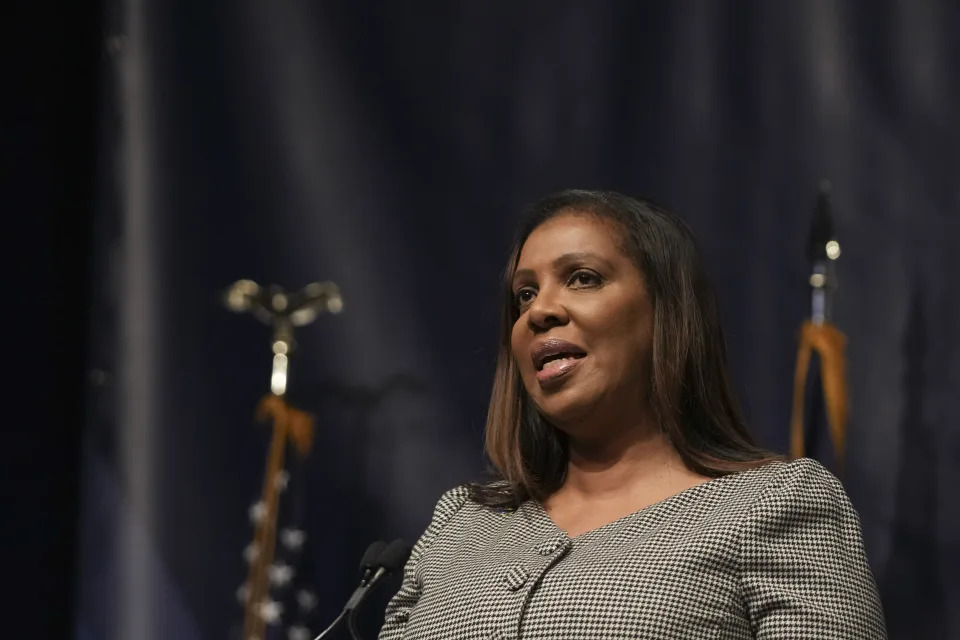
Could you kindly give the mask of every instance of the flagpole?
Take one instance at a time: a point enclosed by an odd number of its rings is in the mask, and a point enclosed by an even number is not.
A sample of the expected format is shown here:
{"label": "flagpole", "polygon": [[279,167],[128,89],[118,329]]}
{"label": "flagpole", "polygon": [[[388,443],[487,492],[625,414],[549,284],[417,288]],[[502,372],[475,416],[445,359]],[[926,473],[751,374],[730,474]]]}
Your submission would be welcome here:
{"label": "flagpole", "polygon": [[808,239],[807,256],[811,266],[809,282],[811,288],[810,317],[801,325],[794,381],[793,409],[791,419],[791,454],[794,459],[806,456],[806,440],[810,432],[804,416],[807,402],[807,380],[813,353],[817,354],[820,365],[821,387],[813,392],[821,393],[826,407],[826,416],[838,475],[842,471],[845,455],[846,426],[848,407],[845,351],[846,337],[833,323],[833,311],[837,287],[836,262],[842,253],[834,226],[830,183],[822,181]]}
{"label": "flagpole", "polygon": [[267,624],[278,620],[281,612],[270,596],[270,570],[275,558],[279,496],[284,484],[285,451],[290,441],[303,457],[309,452],[313,438],[314,422],[312,416],[289,405],[285,399],[288,387],[290,358],[295,348],[294,328],[312,323],[321,312],[339,313],[344,307],[338,286],[331,282],[311,283],[298,292],[288,293],[276,286],[263,288],[252,280],[239,280],[229,287],[224,297],[226,308],[238,313],[250,313],[262,322],[272,327],[272,364],[269,393],[257,405],[257,418],[261,421],[272,420],[273,428],[266,461],[260,501],[255,505],[252,514],[255,526],[254,539],[245,552],[249,565],[248,576],[240,591],[244,606],[243,640],[265,640]]}

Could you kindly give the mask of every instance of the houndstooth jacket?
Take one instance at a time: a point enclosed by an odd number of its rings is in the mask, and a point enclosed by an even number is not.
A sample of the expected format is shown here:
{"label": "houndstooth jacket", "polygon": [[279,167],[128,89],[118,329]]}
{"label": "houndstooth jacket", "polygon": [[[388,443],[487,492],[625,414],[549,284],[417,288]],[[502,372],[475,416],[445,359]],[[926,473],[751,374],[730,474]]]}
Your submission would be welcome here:
{"label": "houndstooth jacket", "polygon": [[538,502],[528,501],[512,512],[494,510],[469,501],[467,487],[457,487],[442,496],[427,530],[418,541],[405,568],[401,588],[388,604],[379,640],[547,640],[560,639],[687,638],[727,640],[789,638],[874,639],[887,637],[881,607],[862,543],[859,520],[838,480],[817,462],[805,459],[789,463],[777,462],[709,481],[573,539],[557,528]]}

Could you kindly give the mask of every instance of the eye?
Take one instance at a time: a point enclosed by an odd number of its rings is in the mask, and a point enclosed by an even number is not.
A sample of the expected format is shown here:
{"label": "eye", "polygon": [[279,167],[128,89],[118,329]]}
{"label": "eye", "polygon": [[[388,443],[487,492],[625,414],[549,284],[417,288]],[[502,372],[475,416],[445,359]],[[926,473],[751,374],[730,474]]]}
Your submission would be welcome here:
{"label": "eye", "polygon": [[579,269],[572,273],[568,282],[568,285],[576,288],[584,288],[595,287],[601,285],[603,281],[600,275],[592,271],[585,269]]}
{"label": "eye", "polygon": [[513,301],[515,308],[519,311],[531,303],[536,296],[536,290],[531,287],[523,287],[514,293]]}

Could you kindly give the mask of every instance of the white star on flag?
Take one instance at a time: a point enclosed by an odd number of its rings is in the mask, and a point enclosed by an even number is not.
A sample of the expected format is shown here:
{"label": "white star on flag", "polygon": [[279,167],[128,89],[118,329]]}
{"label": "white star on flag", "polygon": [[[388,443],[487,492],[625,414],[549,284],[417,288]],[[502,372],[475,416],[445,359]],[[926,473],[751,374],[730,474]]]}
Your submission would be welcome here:
{"label": "white star on flag", "polygon": [[260,604],[258,612],[261,618],[268,624],[275,624],[279,622],[284,607],[278,602],[271,600],[266,600]]}
{"label": "white star on flag", "polygon": [[305,590],[301,590],[297,592],[297,600],[301,609],[305,611],[310,611],[316,606],[317,602],[316,596],[310,592]]}
{"label": "white star on flag", "polygon": [[251,522],[255,524],[259,523],[266,515],[267,508],[263,501],[258,501],[249,508],[248,514]]}
{"label": "white star on flag", "polygon": [[288,631],[288,640],[310,640],[312,635],[309,630],[305,627],[299,625],[291,627]]}
{"label": "white star on flag", "polygon": [[274,479],[274,485],[277,490],[282,492],[286,489],[290,479],[290,474],[285,470],[280,470],[276,475]]}
{"label": "white star on flag", "polygon": [[284,546],[293,551],[299,550],[303,545],[306,540],[306,534],[304,531],[297,529],[283,529],[281,532],[281,540]]}
{"label": "white star on flag", "polygon": [[283,586],[289,582],[294,577],[294,569],[288,565],[280,563],[274,563],[269,568],[270,582],[277,586]]}

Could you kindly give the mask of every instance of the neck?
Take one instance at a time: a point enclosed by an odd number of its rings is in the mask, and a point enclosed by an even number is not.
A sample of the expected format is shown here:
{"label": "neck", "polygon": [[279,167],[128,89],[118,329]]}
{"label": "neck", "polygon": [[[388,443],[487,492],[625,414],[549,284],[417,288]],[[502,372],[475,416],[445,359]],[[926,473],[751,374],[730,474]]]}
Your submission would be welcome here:
{"label": "neck", "polygon": [[664,434],[657,430],[638,430],[621,432],[617,437],[592,442],[572,439],[568,440],[568,463],[567,476],[562,491],[572,495],[590,497],[631,492],[635,487],[663,479],[667,474],[678,471],[687,472],[679,456]]}

